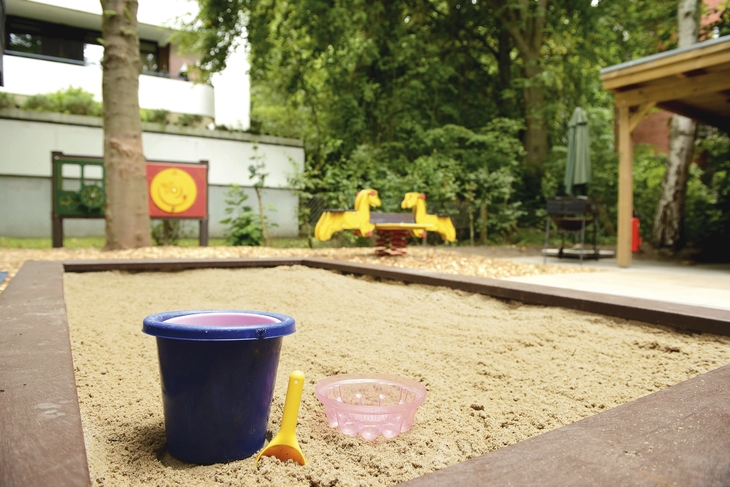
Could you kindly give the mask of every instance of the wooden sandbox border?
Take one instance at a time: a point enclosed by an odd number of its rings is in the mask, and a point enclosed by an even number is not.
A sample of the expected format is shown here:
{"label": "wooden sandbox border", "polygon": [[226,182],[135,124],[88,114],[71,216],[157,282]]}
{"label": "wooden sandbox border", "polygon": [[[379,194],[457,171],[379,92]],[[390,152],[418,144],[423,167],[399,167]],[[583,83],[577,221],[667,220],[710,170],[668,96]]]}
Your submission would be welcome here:
{"label": "wooden sandbox border", "polygon": [[[554,288],[530,284],[312,258],[247,259],[27,262],[0,296],[0,486],[91,486],[78,403],[63,290],[63,272],[130,271],[178,271],[203,268],[237,268],[299,265],[385,279],[452,288],[530,304],[554,306],[674,327],[685,332],[703,332],[730,336],[730,311]],[[599,414],[490,453],[404,483],[411,487],[446,485],[730,485],[730,364],[715,370]]]}

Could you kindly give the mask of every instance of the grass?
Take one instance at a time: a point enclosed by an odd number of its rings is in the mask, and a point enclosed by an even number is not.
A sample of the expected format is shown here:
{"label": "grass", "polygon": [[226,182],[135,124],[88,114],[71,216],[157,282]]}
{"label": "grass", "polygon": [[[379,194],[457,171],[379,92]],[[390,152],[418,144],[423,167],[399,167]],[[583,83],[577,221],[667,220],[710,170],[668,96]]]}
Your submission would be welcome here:
{"label": "grass", "polygon": [[[52,248],[52,242],[51,238],[24,238],[0,237],[0,248],[43,249]],[[69,248],[103,248],[106,240],[102,237],[89,237],[87,238],[64,238],[64,247]],[[308,243],[306,238],[277,238],[271,240],[271,246],[275,248],[308,248]],[[198,246],[198,239],[181,239],[176,246],[185,247],[193,247]],[[226,240],[222,238],[209,238],[209,247],[226,246]]]}
{"label": "grass", "polygon": [[[42,249],[51,248],[52,244],[51,238],[24,238],[0,237],[0,248]],[[64,238],[64,246],[71,248],[91,248],[95,247],[100,248],[104,246],[104,238]]]}

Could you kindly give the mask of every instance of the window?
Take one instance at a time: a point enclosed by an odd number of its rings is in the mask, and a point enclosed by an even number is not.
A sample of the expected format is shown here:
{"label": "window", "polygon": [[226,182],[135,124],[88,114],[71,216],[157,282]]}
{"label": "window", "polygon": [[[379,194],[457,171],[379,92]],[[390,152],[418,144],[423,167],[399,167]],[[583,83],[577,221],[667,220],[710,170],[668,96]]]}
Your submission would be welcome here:
{"label": "window", "polygon": [[[103,47],[99,40],[101,33],[67,26],[28,19],[20,17],[8,16],[6,22],[5,49],[11,52],[42,56],[59,60],[66,60],[87,65],[100,65],[103,57]],[[157,42],[140,40],[140,54],[143,72],[159,72],[159,55]]]}
{"label": "window", "polygon": [[9,50],[20,52],[37,54],[41,54],[41,40],[40,36],[30,34],[10,33],[7,45]]}
{"label": "window", "polygon": [[86,31],[65,26],[35,21],[18,17],[7,16],[7,29],[6,50],[72,60],[83,61],[83,47]]}
{"label": "window", "polygon": [[140,53],[142,64],[142,71],[158,72],[158,47],[157,43],[140,40]]}

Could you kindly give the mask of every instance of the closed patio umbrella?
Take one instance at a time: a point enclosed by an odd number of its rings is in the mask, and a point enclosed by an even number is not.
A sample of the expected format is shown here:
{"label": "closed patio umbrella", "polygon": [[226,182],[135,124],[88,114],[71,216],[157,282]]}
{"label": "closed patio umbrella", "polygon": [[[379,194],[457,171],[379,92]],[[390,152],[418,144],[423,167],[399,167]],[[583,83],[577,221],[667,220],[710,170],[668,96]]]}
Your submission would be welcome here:
{"label": "closed patio umbrella", "polygon": [[590,150],[590,146],[588,128],[588,121],[584,111],[580,107],[576,107],[568,124],[568,148],[565,181],[565,186],[566,194],[571,195],[575,192],[583,194],[587,194],[587,186],[591,181]]}

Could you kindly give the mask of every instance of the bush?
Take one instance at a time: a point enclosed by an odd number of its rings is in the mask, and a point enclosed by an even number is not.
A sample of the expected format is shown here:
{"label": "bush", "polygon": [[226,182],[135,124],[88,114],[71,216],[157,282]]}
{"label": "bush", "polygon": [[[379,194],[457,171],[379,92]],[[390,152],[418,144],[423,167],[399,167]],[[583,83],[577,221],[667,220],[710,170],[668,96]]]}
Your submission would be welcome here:
{"label": "bush", "polygon": [[656,153],[654,147],[646,144],[636,144],[634,152],[634,209],[641,220],[641,237],[648,242],[652,241],[653,222],[662,188],[662,183],[666,170],[667,158],[666,154]]}
{"label": "bush", "polygon": [[170,111],[162,109],[158,110],[154,110],[140,109],[140,115],[142,122],[154,123],[163,124],[169,124],[169,117]]}
{"label": "bush", "polygon": [[203,119],[201,115],[181,114],[177,119],[175,123],[177,125],[187,127],[197,127],[202,123]]}
{"label": "bush", "polygon": [[23,108],[29,110],[91,116],[101,117],[102,107],[101,103],[95,101],[92,93],[87,92],[80,88],[69,87],[65,90],[60,90],[54,93],[34,95],[27,98],[23,104]]}
{"label": "bush", "polygon": [[183,222],[180,220],[159,220],[151,222],[151,237],[157,246],[176,245],[178,244],[180,240],[188,237],[187,233],[183,227]]}
{"label": "bush", "polygon": [[16,98],[12,94],[5,92],[0,92],[0,109],[11,108],[15,108],[18,106]]}
{"label": "bush", "polygon": [[727,250],[728,235],[730,235],[730,136],[715,129],[710,129],[698,139],[701,167],[693,164],[690,168],[690,178],[688,182],[686,207],[685,208],[685,235],[688,242],[701,249],[702,253],[699,257],[715,261],[726,261],[730,260]]}
{"label": "bush", "polygon": [[234,246],[260,246],[263,241],[263,236],[259,219],[254,214],[251,207],[245,204],[248,197],[240,186],[233,184],[227,192],[225,202],[227,206],[225,212],[229,217],[219,221],[223,224],[229,225],[229,229],[225,234],[227,244]]}

